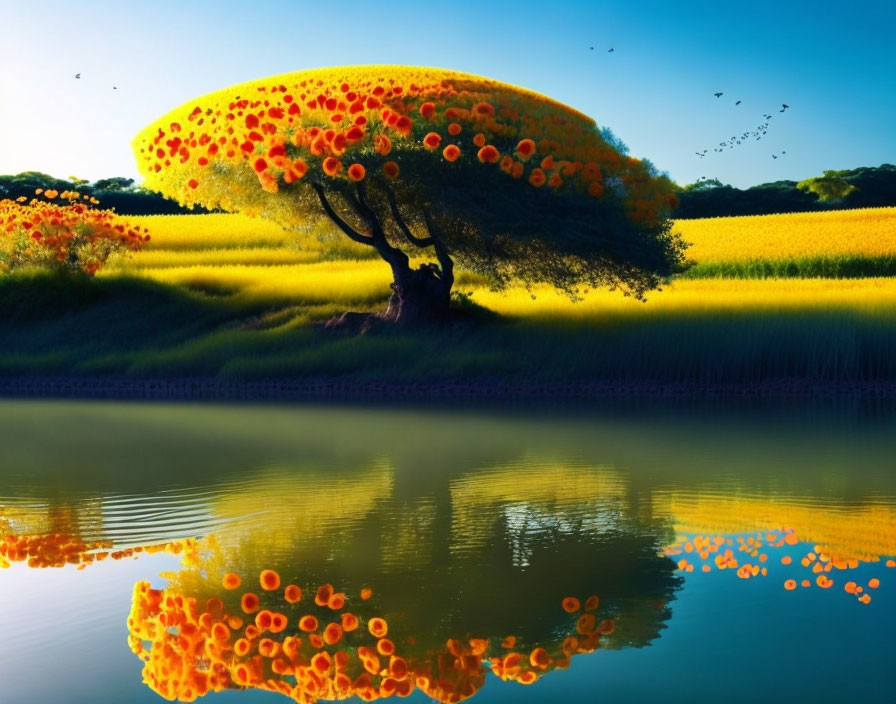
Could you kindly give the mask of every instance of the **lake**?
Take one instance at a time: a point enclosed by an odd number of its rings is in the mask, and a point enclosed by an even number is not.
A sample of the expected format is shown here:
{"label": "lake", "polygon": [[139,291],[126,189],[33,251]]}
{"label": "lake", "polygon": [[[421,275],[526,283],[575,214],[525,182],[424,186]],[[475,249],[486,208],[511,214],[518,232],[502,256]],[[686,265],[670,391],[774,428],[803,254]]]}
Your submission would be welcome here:
{"label": "lake", "polygon": [[588,410],[439,409],[25,401],[0,401],[0,700],[5,702],[154,702],[172,698],[248,703],[409,696],[409,701],[546,702],[812,702],[875,701],[896,687],[893,635],[896,611],[896,408],[860,402],[780,406],[627,402]]}

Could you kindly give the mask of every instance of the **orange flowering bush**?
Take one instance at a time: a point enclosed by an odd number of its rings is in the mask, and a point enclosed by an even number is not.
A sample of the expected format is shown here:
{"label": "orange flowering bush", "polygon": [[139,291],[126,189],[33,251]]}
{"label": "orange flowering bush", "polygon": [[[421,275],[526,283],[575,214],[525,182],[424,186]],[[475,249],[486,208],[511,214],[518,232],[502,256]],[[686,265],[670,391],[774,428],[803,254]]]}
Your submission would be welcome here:
{"label": "orange flowering bush", "polygon": [[[112,211],[90,208],[99,201],[73,192],[59,192],[37,190],[46,200],[36,198],[26,203],[24,198],[0,201],[0,270],[10,271],[26,267],[38,267],[81,272],[91,276],[103,266],[110,254],[126,250],[139,251],[145,241],[149,240],[148,230],[133,226]],[[66,204],[54,202],[57,198]]]}
{"label": "orange flowering bush", "polygon": [[[662,281],[680,261],[681,243],[669,233],[668,215],[674,204],[672,184],[647,162],[628,157],[620,143],[588,117],[543,95],[485,78],[447,70],[394,66],[366,66],[304,71],[243,84],[190,101],[143,130],[133,144],[145,185],[186,204],[262,215],[289,227],[310,217],[327,217],[349,238],[373,247],[392,268],[394,295],[385,317],[400,322],[427,319],[445,310],[453,281],[453,259],[489,275],[498,287],[514,276],[528,282],[547,282],[571,293],[578,283],[617,285],[639,296]],[[411,270],[407,251],[432,251],[436,262]]]}

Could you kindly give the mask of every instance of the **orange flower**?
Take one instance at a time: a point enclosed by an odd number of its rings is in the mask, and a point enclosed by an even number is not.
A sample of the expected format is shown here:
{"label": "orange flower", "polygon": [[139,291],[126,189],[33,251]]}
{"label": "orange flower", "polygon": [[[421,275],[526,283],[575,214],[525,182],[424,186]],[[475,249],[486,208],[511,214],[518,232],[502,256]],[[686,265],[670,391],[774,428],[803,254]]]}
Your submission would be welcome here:
{"label": "orange flower", "polygon": [[342,166],[341,162],[333,156],[325,158],[322,165],[323,170],[328,176],[333,177],[337,176],[341,170]]}
{"label": "orange flower", "polygon": [[524,170],[524,166],[522,162],[515,162],[510,173],[515,178],[520,178],[523,174]]}
{"label": "orange flower", "polygon": [[462,129],[461,125],[455,122],[453,122],[448,125],[448,133],[452,136],[456,136],[461,133]]}
{"label": "orange flower", "polygon": [[549,155],[542,160],[540,165],[543,170],[551,170],[555,167],[555,163],[553,157]]}
{"label": "orange flower", "polygon": [[490,104],[486,102],[480,102],[473,107],[473,111],[474,115],[481,117],[486,117],[494,115],[495,111],[494,107]]}
{"label": "orange flower", "polygon": [[197,180],[195,179],[190,179],[187,185],[192,189],[193,189],[197,188],[199,184]]}
{"label": "orange flower", "polygon": [[531,685],[538,679],[538,675],[533,671],[529,670],[520,674],[517,680],[520,684],[527,685]]}
{"label": "orange flower", "polygon": [[570,596],[565,598],[562,603],[562,608],[568,613],[574,613],[580,610],[581,606],[578,598]]}
{"label": "orange flower", "polygon": [[509,174],[512,170],[514,162],[513,158],[508,155],[504,155],[499,162],[499,166],[502,171]]}
{"label": "orange flower", "polygon": [[516,637],[512,635],[509,635],[502,640],[501,645],[502,648],[509,649],[515,647],[516,641]]}
{"label": "orange flower", "polygon": [[600,183],[595,181],[589,184],[588,189],[588,194],[593,197],[599,197],[603,195],[604,189]]}
{"label": "orange flower", "polygon": [[797,585],[796,586],[796,581],[792,579],[789,579],[784,582],[784,588],[789,591],[795,589]]}
{"label": "orange flower", "polygon": [[431,150],[434,150],[438,148],[441,142],[441,137],[438,133],[434,132],[430,132],[424,137],[423,142],[424,146]]}
{"label": "orange flower", "polygon": [[447,162],[455,162],[461,155],[461,150],[455,145],[448,145],[443,151],[443,156]]}
{"label": "orange flower", "polygon": [[484,163],[493,163],[498,162],[501,156],[498,150],[492,145],[483,146],[478,152],[477,156],[480,161]]}
{"label": "orange flower", "polygon": [[548,182],[548,185],[553,188],[557,188],[562,185],[563,181],[559,174],[555,173],[551,177]]}
{"label": "orange flower", "polygon": [[301,600],[302,594],[301,590],[298,586],[294,584],[290,584],[285,588],[284,593],[284,597],[287,602],[291,604],[296,603]]}
{"label": "orange flower", "polygon": [[299,627],[301,631],[308,632],[312,632],[316,630],[318,626],[318,620],[312,615],[304,615],[299,621]]}
{"label": "orange flower", "polygon": [[267,591],[272,591],[278,589],[281,581],[279,575],[275,570],[265,569],[260,573],[260,584],[263,589]]}
{"label": "orange flower", "polygon": [[253,165],[254,170],[258,173],[265,171],[268,167],[266,160],[262,158],[258,158]]}
{"label": "orange flower", "polygon": [[534,154],[536,147],[534,140],[526,138],[520,141],[516,147],[516,151],[520,158],[525,161]]}
{"label": "orange flower", "polygon": [[424,102],[420,107],[420,113],[423,118],[427,120],[431,120],[435,112],[435,104],[431,102]]}
{"label": "orange flower", "polygon": [[343,634],[343,630],[341,626],[335,623],[329,623],[323,631],[323,640],[329,645],[334,645],[340,641]]}
{"label": "orange flower", "polygon": [[412,125],[410,118],[405,115],[400,117],[395,124],[395,128],[398,133],[406,136],[410,134]]}
{"label": "orange flower", "polygon": [[361,181],[365,178],[366,172],[364,166],[358,163],[353,163],[348,169],[347,173],[350,180],[357,182]]}
{"label": "orange flower", "polygon": [[273,613],[268,610],[262,610],[257,613],[255,619],[255,626],[262,632],[271,628],[273,621]]}
{"label": "orange flower", "polygon": [[545,183],[546,179],[544,172],[541,169],[537,168],[530,173],[529,180],[530,184],[536,187],[540,187]]}
{"label": "orange flower", "polygon": [[341,621],[342,629],[346,632],[350,632],[355,630],[358,628],[359,622],[357,616],[349,612],[346,612],[341,615]]}
{"label": "orange flower", "polygon": [[381,155],[385,156],[390,153],[392,146],[390,138],[385,135],[378,135],[374,141],[374,147],[376,152]]}
{"label": "orange flower", "polygon": [[878,588],[880,584],[880,580],[877,578],[871,578],[868,583],[868,587],[872,589],[874,589]]}
{"label": "orange flower", "polygon": [[241,602],[241,607],[244,613],[251,614],[258,610],[259,606],[259,598],[253,593],[249,592],[242,595]]}
{"label": "orange flower", "polygon": [[589,162],[583,166],[583,175],[585,179],[590,181],[599,180],[602,178],[601,171],[599,165],[593,162]]}
{"label": "orange flower", "polygon": [[486,142],[486,135],[482,133],[478,133],[474,136],[473,141],[474,145],[480,148],[484,146]]}
{"label": "orange flower", "polygon": [[[383,171],[387,178],[391,179],[395,179],[399,174],[399,167],[397,163],[393,161],[388,161],[383,166]],[[364,590],[362,590],[362,599],[364,598],[363,596]]]}
{"label": "orange flower", "polygon": [[369,619],[368,625],[368,629],[371,635],[378,638],[381,638],[387,634],[388,628],[386,621],[384,619],[377,617]]}
{"label": "orange flower", "polygon": [[[361,589],[360,594],[361,600],[365,600],[369,599],[372,595],[372,590],[366,587]],[[395,163],[393,162],[386,162],[389,163]],[[396,170],[398,169],[396,164]],[[397,171],[396,171],[396,175],[397,175]]]}
{"label": "orange flower", "polygon": [[251,649],[251,645],[249,641],[245,638],[240,638],[236,640],[233,647],[236,654],[241,657],[247,655]]}
{"label": "orange flower", "polygon": [[323,649],[324,643],[322,637],[317,633],[310,633],[308,637],[309,642],[313,648],[318,649]]}
{"label": "orange flower", "polygon": [[615,625],[613,619],[606,619],[601,621],[596,630],[598,634],[603,635],[608,635],[612,633],[615,629]]}

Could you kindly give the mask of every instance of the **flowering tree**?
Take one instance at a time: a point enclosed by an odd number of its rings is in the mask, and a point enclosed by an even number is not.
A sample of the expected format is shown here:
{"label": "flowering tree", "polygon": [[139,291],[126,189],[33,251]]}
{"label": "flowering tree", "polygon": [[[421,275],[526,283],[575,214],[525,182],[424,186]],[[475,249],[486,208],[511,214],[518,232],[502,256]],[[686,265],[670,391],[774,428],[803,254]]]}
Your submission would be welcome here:
{"label": "flowering tree", "polygon": [[[316,217],[327,217],[351,240],[374,248],[393,270],[393,293],[382,319],[412,324],[445,314],[454,278],[454,261],[486,275],[499,287],[514,277],[528,283],[545,282],[574,295],[577,285],[618,287],[638,297],[664,280],[680,261],[682,245],[669,231],[668,213],[676,203],[669,179],[658,175],[649,163],[626,156],[624,147],[585,115],[539,94],[488,79],[445,70],[394,66],[368,66],[314,70],[282,75],[216,92],[181,106],[141,132],[133,144],[145,185],[183,203],[265,216],[289,227]],[[411,263],[430,254],[429,261]]]}
{"label": "flowering tree", "polygon": [[[111,211],[90,208],[99,202],[95,199],[75,192],[58,193],[54,190],[37,189],[37,194],[47,200],[36,198],[26,203],[25,197],[0,201],[0,271],[9,271],[29,267],[38,267],[61,271],[75,271],[92,275],[102,267],[111,253],[125,250],[138,251],[150,237],[145,228],[134,227]],[[56,198],[69,202],[60,205]]]}

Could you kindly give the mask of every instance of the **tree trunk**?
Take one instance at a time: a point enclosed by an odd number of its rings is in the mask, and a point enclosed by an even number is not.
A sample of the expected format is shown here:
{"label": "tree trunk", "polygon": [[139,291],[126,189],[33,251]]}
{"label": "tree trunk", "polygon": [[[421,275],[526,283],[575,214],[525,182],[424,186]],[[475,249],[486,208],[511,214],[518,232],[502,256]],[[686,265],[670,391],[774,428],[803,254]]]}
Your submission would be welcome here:
{"label": "tree trunk", "polygon": [[441,321],[448,317],[451,284],[438,276],[435,266],[423,264],[417,269],[407,269],[395,275],[391,287],[393,291],[386,310],[380,315],[383,319],[401,326],[413,326]]}
{"label": "tree trunk", "polygon": [[343,330],[355,333],[364,333],[381,323],[410,327],[441,322],[448,318],[451,289],[454,281],[453,262],[432,218],[428,212],[423,213],[430,236],[422,239],[412,233],[399,213],[393,191],[388,190],[392,216],[407,240],[419,248],[433,247],[439,264],[427,263],[415,269],[410,268],[408,255],[387,241],[381,218],[368,204],[366,188],[363,183],[357,183],[355,194],[344,194],[348,203],[369,229],[369,233],[358,232],[342,219],[334,210],[320,184],[312,184],[326,213],[351,240],[374,247],[384,261],[389,264],[393,272],[392,293],[386,310],[376,314],[366,314],[347,312],[327,322],[326,328]]}

